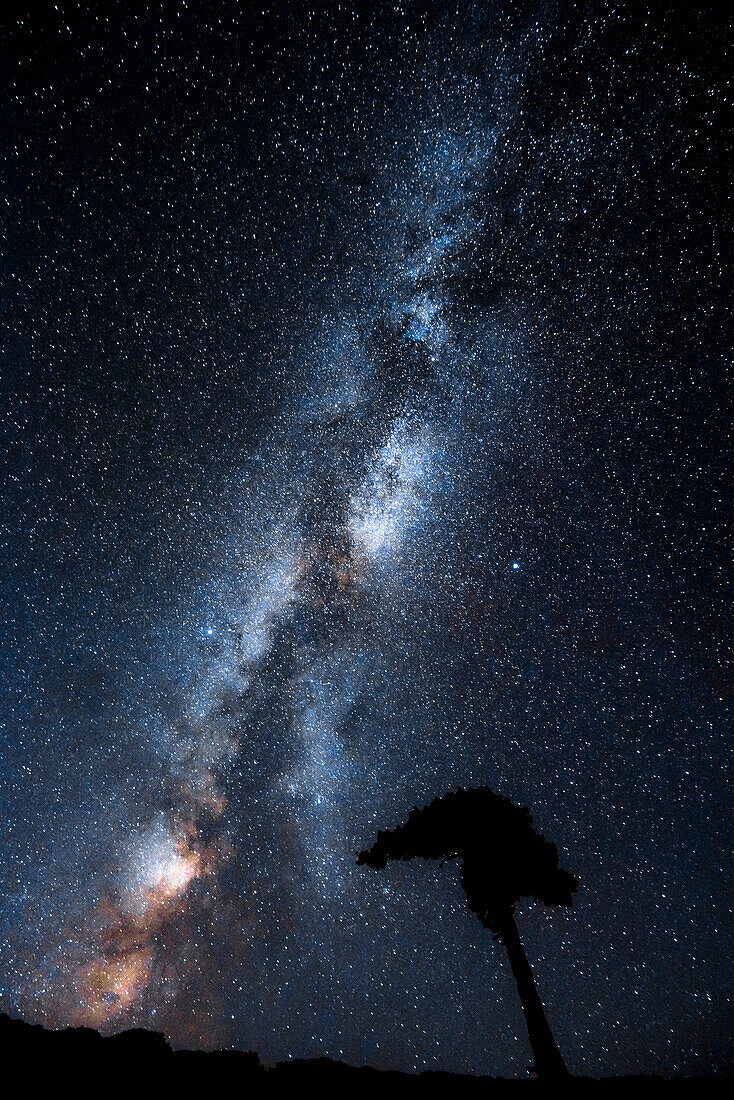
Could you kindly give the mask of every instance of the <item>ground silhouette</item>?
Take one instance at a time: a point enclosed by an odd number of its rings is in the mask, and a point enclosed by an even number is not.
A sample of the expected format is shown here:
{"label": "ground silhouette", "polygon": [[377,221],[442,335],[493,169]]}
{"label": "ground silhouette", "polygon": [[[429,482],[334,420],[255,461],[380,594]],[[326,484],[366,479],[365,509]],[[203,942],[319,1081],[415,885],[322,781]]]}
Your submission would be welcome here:
{"label": "ground silhouette", "polygon": [[443,862],[453,859],[461,859],[460,874],[469,907],[505,946],[518,989],[534,1059],[533,1069],[539,1078],[550,1079],[567,1078],[568,1071],[551,1031],[514,918],[515,904],[525,896],[548,905],[571,905],[579,881],[559,866],[557,847],[533,829],[531,812],[484,787],[452,792],[438,798],[422,809],[414,808],[404,825],[380,833],[373,847],[358,854],[357,863],[383,869],[388,860],[408,860],[416,857]]}
{"label": "ground silhouette", "polygon": [[[215,1088],[236,1088],[236,1095],[282,1095],[284,1089],[318,1091],[325,1095],[342,1095],[345,1087],[366,1093],[379,1089],[381,1096],[436,1094],[473,1096],[530,1090],[548,1092],[541,1080],[512,1080],[437,1072],[415,1074],[353,1066],[325,1059],[283,1061],[268,1069],[262,1065],[256,1052],[227,1051],[173,1051],[162,1034],[139,1029],[105,1037],[84,1026],[53,1031],[0,1014],[0,1056],[7,1095],[25,1095],[33,1086],[38,1096],[55,1095],[89,1084],[91,1090],[144,1089],[143,1096],[154,1086],[165,1090],[180,1089],[179,1096],[201,1091],[210,1096]],[[597,1079],[569,1077],[562,1091],[576,1094],[587,1085],[598,1091],[615,1094],[639,1083],[646,1091],[663,1086],[666,1094],[699,1094],[704,1084],[719,1090],[727,1086],[727,1081],[708,1078],[692,1078],[670,1081],[650,1076]]]}
{"label": "ground silhouette", "polygon": [[[364,1092],[379,1090],[382,1096],[434,1094],[438,1088],[453,1095],[478,1096],[490,1092],[546,1091],[542,1081],[512,1080],[429,1071],[419,1074],[352,1066],[322,1058],[278,1063],[269,1069],[263,1066],[256,1053],[227,1050],[211,1052],[172,1050],[163,1034],[137,1029],[104,1037],[92,1029],[81,1027],[53,1031],[0,1014],[0,1057],[8,1095],[25,1094],[32,1085],[39,1095],[53,1095],[88,1083],[93,1089],[159,1087],[167,1089],[180,1088],[188,1095],[199,1089],[211,1091],[218,1086],[245,1090],[252,1095],[282,1095],[283,1088],[339,1093],[348,1088]],[[564,1091],[575,1093],[585,1085],[611,1093],[638,1083],[645,1087],[664,1086],[666,1094],[701,1090],[702,1085],[725,1088],[725,1080],[692,1078],[669,1081],[653,1076],[597,1079],[568,1077]]]}

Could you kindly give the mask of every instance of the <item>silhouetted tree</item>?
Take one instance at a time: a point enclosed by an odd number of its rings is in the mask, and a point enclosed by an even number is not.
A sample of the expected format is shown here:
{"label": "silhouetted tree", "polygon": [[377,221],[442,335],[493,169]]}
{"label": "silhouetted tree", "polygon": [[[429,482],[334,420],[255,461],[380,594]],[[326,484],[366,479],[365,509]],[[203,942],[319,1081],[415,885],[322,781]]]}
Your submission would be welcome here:
{"label": "silhouetted tree", "polygon": [[417,857],[443,862],[455,858],[461,859],[461,881],[470,908],[506,947],[518,989],[534,1057],[534,1071],[543,1078],[568,1076],[568,1071],[551,1032],[514,919],[514,906],[520,898],[530,897],[547,905],[571,905],[578,879],[558,866],[558,848],[533,829],[530,811],[484,788],[450,792],[422,809],[413,808],[405,824],[388,831],[380,831],[375,845],[358,855],[357,863],[383,869],[388,860],[406,860]]}

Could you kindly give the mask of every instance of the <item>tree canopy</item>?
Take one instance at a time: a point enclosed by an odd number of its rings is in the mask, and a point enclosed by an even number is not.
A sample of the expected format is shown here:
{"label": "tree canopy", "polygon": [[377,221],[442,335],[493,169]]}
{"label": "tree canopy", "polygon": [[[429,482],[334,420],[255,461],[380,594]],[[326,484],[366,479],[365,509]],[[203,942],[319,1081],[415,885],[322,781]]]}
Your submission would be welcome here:
{"label": "tree canopy", "polygon": [[375,868],[383,868],[389,860],[406,860],[417,857],[441,862],[456,858],[461,859],[461,880],[470,909],[496,934],[502,930],[517,901],[526,896],[547,905],[571,905],[579,880],[559,866],[558,850],[555,845],[533,829],[531,812],[485,787],[472,789],[460,789],[438,798],[422,809],[414,808],[405,823],[392,830],[380,831],[374,846],[358,854],[358,863]]}

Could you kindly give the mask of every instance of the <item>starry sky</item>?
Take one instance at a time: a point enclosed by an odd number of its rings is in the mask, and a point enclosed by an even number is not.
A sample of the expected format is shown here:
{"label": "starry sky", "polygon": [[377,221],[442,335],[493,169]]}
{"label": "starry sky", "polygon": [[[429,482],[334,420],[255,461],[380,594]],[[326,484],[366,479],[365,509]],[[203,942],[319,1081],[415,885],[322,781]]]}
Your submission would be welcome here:
{"label": "starry sky", "polygon": [[571,911],[521,905],[517,918],[558,1043],[572,1072],[685,1074],[731,1068],[727,1005],[731,944],[725,657],[725,252],[722,45],[726,30],[705,7],[590,2],[391,4],[69,3],[10,4],[2,20],[2,583],[3,609],[0,1009],[34,1022],[162,1029],[176,1046],[257,1049],[265,1061],[320,1055],[385,1068],[523,1075],[531,1055],[507,957],[466,908],[455,868],[421,864],[357,867],[354,854],[411,809],[452,788],[483,784],[527,806],[582,883]]}

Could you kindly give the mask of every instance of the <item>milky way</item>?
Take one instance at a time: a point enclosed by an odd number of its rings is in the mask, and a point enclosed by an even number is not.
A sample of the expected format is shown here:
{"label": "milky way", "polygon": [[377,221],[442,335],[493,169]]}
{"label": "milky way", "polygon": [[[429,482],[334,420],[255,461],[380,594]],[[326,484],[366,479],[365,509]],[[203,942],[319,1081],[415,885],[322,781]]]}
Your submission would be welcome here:
{"label": "milky way", "polygon": [[524,909],[519,919],[560,1046],[573,1072],[679,1072],[727,1066],[725,954],[726,883],[720,426],[721,284],[716,28],[700,15],[647,19],[632,6],[483,5],[342,12],[182,5],[153,16],[60,7],[8,25],[7,151],[7,523],[3,530],[9,643],[3,721],[4,899],[1,948],[3,1009],[52,1026],[158,1027],[180,1046],[256,1048],[265,1060],[322,1055],[384,1067],[523,1074],[529,1058],[511,974],[446,869],[392,866],[379,876],[356,866],[355,853],[413,806],[456,786],[485,784],[529,806],[583,885],[568,914]]}

